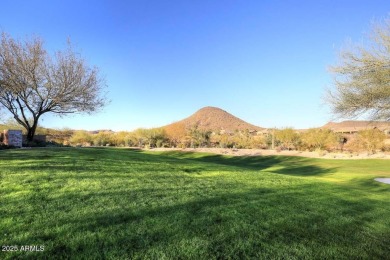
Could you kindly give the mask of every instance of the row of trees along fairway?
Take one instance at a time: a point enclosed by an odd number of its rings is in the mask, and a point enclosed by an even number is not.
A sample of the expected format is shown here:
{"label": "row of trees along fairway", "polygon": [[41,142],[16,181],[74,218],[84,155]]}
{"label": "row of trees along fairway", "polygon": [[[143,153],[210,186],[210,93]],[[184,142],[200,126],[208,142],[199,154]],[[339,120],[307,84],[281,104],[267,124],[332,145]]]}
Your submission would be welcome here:
{"label": "row of trees along fairway", "polygon": [[148,148],[157,147],[196,148],[211,147],[222,148],[269,149],[274,148],[278,150],[322,151],[342,151],[344,150],[352,152],[367,151],[373,153],[379,150],[389,150],[390,147],[386,146],[384,141],[386,137],[385,133],[377,129],[369,129],[358,132],[356,135],[350,135],[346,137],[340,133],[336,133],[328,129],[314,128],[303,131],[297,131],[291,128],[278,129],[274,129],[265,134],[258,135],[249,133],[248,131],[239,131],[229,134],[200,130],[195,127],[191,127],[186,130],[172,134],[171,130],[167,130],[163,128],[155,128],[147,129],[141,128],[131,132],[122,131],[122,132],[101,131],[97,133],[92,133],[85,131],[75,131],[72,136],[65,141],[65,144],[76,146],[108,146]]}
{"label": "row of trees along fairway", "polygon": [[60,116],[68,114],[81,112],[90,113],[100,110],[106,104],[106,100],[102,97],[105,81],[99,74],[99,70],[95,67],[91,67],[73,50],[69,41],[67,47],[64,51],[57,51],[51,57],[44,48],[42,39],[38,37],[23,41],[16,40],[3,31],[1,35],[0,50],[0,103],[27,132],[27,140],[32,142],[37,128],[39,119],[46,113],[54,113]]}

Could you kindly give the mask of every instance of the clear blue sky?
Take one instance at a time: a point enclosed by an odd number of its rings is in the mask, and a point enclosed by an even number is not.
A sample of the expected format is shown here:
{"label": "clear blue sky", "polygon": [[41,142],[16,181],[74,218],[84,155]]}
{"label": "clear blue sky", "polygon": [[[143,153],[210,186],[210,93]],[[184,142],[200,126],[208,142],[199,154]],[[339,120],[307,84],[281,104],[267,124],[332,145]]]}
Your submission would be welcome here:
{"label": "clear blue sky", "polygon": [[389,17],[390,0],[356,0],[276,1],[272,0],[238,1],[183,0],[93,1],[39,1],[3,0],[0,4],[0,29],[18,38],[34,35],[42,36],[48,51],[64,49],[68,36],[90,65],[98,66],[107,80],[110,103],[101,113],[93,115],[75,115],[62,118],[46,115],[41,122],[42,126],[58,128],[132,130],[138,127],[153,127],[165,125],[188,116],[204,106],[214,106],[219,107],[253,124],[265,127],[287,127],[304,128],[321,126],[332,119],[327,106],[323,104],[324,88],[331,86],[331,76],[326,69],[337,61],[337,54],[349,38],[357,43],[369,32],[372,21]]}

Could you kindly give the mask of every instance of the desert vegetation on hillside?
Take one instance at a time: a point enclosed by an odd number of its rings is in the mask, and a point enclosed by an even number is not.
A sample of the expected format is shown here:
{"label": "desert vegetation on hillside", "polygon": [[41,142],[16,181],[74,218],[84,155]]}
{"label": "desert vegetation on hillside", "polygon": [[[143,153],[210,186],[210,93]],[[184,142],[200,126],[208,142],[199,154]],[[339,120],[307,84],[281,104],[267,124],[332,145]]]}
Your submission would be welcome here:
{"label": "desert vegetation on hillside", "polygon": [[[152,148],[157,147],[193,148],[214,147],[218,148],[295,150],[306,151],[349,151],[354,152],[367,151],[371,153],[390,150],[388,141],[390,137],[389,133],[390,123],[382,122],[348,121],[338,123],[329,123],[320,128],[314,128],[303,130],[296,130],[292,128],[268,129],[253,126],[221,109],[210,107],[201,109],[191,116],[178,122],[157,128],[140,128],[133,131],[124,131],[116,132],[109,130],[91,131],[63,129],[53,129],[37,127],[37,133],[47,137],[48,144],[57,145],[84,146],[106,146]],[[23,129],[11,120],[4,125],[0,125],[0,130],[7,129]],[[249,128],[239,129],[244,126]]]}
{"label": "desert vegetation on hillside", "polygon": [[390,148],[386,142],[386,135],[381,131],[377,129],[368,129],[352,135],[346,135],[334,132],[328,129],[314,128],[303,131],[297,131],[291,128],[275,129],[266,132],[256,133],[250,133],[248,130],[244,131],[236,131],[233,133],[218,133],[208,130],[201,130],[196,127],[191,128],[177,129],[177,132],[162,128],[140,129],[129,132],[124,131],[118,132],[106,131],[90,132],[81,130],[77,131],[66,130],[42,131],[48,134],[48,140],[53,144],[58,143],[62,145],[81,146],[107,146],[147,148],[162,147],[191,148],[209,147],[228,148],[266,149],[289,150],[312,151],[349,151],[354,152],[367,151],[373,153],[377,151],[388,151]]}
{"label": "desert vegetation on hillside", "polygon": [[[62,129],[53,129],[38,127],[36,132],[41,135],[46,135],[47,145],[64,146],[105,146],[128,147],[151,148],[157,147],[180,148],[200,148],[211,147],[215,148],[258,149],[295,150],[304,151],[344,151],[357,152],[366,151],[372,153],[379,151],[389,151],[390,147],[388,142],[389,136],[382,131],[377,129],[370,129],[362,130],[354,134],[345,134],[335,132],[329,129],[319,128],[313,128],[302,131],[298,131],[291,128],[275,129],[270,129],[257,132],[252,132],[248,130],[241,131],[237,130],[231,133],[227,133],[223,131],[216,132],[211,130],[202,130],[195,126],[187,128],[183,125],[177,124],[174,127],[170,126],[166,128],[142,128],[131,131],[126,131],[114,132],[109,130],[93,131]],[[14,125],[0,125],[0,130],[9,129]]]}
{"label": "desert vegetation on hillside", "polygon": [[184,119],[166,126],[164,128],[171,128],[180,127],[190,128],[196,125],[199,130],[214,130],[212,131],[220,130],[229,133],[239,130],[239,131],[243,131],[247,130],[252,131],[259,131],[265,128],[253,125],[219,108],[215,107],[208,106],[200,109],[196,112],[190,116]]}

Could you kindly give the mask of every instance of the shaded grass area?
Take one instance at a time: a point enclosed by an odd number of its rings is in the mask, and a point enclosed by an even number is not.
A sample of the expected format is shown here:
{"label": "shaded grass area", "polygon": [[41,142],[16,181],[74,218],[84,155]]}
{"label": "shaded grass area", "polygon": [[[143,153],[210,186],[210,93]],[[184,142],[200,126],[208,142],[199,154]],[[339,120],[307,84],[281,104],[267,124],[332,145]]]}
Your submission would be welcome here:
{"label": "shaded grass area", "polygon": [[390,252],[390,185],[374,182],[374,177],[390,177],[389,160],[326,160],[297,157],[270,156],[262,157],[234,157],[197,153],[169,152],[148,152],[124,149],[90,148],[86,149],[62,148],[57,149],[8,150],[0,152],[0,245],[44,245],[44,252],[0,252],[0,258],[10,259],[17,257],[29,258],[140,259],[160,259],[183,258],[187,259],[290,258],[366,258],[387,259]]}

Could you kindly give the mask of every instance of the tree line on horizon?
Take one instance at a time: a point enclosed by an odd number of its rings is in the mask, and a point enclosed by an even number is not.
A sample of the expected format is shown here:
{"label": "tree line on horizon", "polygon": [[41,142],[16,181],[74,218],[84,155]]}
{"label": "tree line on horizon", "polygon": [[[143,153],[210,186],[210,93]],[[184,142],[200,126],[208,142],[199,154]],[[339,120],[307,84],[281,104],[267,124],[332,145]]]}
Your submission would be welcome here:
{"label": "tree line on horizon", "polygon": [[284,150],[315,151],[346,151],[357,152],[366,151],[373,153],[380,151],[390,151],[390,146],[385,145],[386,134],[378,129],[369,129],[360,131],[355,135],[345,135],[336,133],[329,129],[313,128],[303,132],[299,132],[292,128],[273,129],[265,133],[255,134],[247,130],[235,131],[232,133],[214,132],[210,130],[201,130],[197,126],[187,127],[183,125],[177,125],[175,129],[155,128],[140,128],[130,132],[123,131],[119,132],[101,132],[94,134],[84,131],[76,131],[68,140],[68,145],[79,146],[113,146],[122,147],[157,148],[161,147],[170,148],[222,148],[245,149],[275,149],[279,151]]}
{"label": "tree line on horizon", "polygon": [[[390,145],[385,142],[388,137],[384,132],[378,129],[369,129],[360,131],[355,134],[347,134],[337,133],[329,129],[317,128],[312,128],[305,131],[298,131],[292,128],[268,129],[268,131],[258,133],[245,130],[231,132],[204,130],[199,129],[196,125],[187,128],[184,124],[174,124],[169,127],[151,128],[140,128],[133,131],[121,131],[117,132],[109,131],[98,131],[94,132],[82,130],[37,128],[37,134],[47,135],[47,144],[40,144],[51,146],[82,146],[86,147],[91,146],[106,146],[146,148],[220,148],[243,149],[274,149],[278,151],[288,150],[328,152],[335,151],[361,152],[364,151],[372,153],[379,151],[390,151]],[[0,130],[12,128],[15,129],[18,125],[10,122],[6,125],[1,125]]]}

